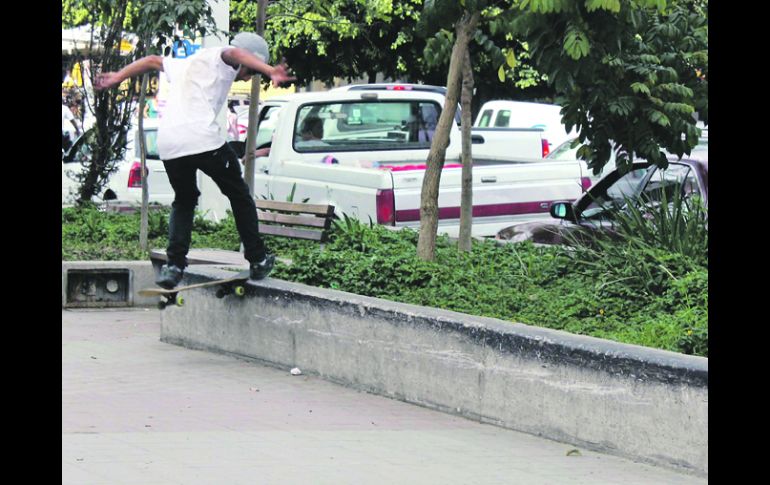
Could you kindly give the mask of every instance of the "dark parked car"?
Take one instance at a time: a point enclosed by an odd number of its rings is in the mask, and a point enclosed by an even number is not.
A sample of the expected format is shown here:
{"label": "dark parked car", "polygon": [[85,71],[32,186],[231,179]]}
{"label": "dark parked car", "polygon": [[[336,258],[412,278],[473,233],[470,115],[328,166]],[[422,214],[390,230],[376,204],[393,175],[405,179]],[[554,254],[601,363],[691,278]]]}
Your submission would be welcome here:
{"label": "dark parked car", "polygon": [[613,226],[613,208],[621,208],[628,199],[641,200],[652,205],[661,200],[665,190],[666,200],[671,201],[677,189],[686,198],[698,196],[706,208],[708,207],[708,168],[707,151],[693,151],[691,158],[679,160],[671,159],[667,170],[662,170],[650,162],[635,162],[627,174],[621,174],[616,168],[573,203],[568,201],[553,203],[550,208],[551,220],[516,224],[498,232],[496,239],[516,242],[528,240],[541,244],[564,244],[564,234],[583,228],[592,231],[601,231],[610,230]]}

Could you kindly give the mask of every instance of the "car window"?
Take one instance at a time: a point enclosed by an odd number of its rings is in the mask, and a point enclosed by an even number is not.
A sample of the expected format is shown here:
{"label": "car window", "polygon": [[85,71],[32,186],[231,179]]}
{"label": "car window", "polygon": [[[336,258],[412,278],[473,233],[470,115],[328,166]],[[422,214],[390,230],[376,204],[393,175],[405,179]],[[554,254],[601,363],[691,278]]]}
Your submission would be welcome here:
{"label": "car window", "polygon": [[256,139],[256,147],[260,147],[272,141],[272,136],[277,124],[282,106],[269,106],[265,109],[263,117],[259,123],[259,126]]}
{"label": "car window", "polygon": [[483,112],[479,122],[479,127],[484,128],[485,128],[489,127],[491,120],[493,112],[493,110],[489,109]]}
{"label": "car window", "polygon": [[[157,128],[144,128],[145,139],[146,159],[160,160],[157,144]],[[140,151],[142,149],[138,143],[134,143],[134,153],[138,159],[141,155]],[[139,131],[137,129],[134,136],[134,140],[138,138]]]}
{"label": "car window", "polygon": [[573,149],[572,142],[576,140],[572,139],[565,142],[560,145],[555,149],[550,152],[547,158],[551,159],[562,160],[577,160],[577,151],[581,145],[577,143]]}
{"label": "car window", "polygon": [[157,137],[157,129],[146,129],[145,134],[146,158],[151,159],[160,159],[158,150]]}
{"label": "car window", "polygon": [[[278,105],[270,105],[260,111],[260,119],[258,125],[259,126],[256,139],[255,146],[259,148],[272,141],[272,134],[275,129],[282,106]],[[247,105],[243,110],[238,111],[237,123],[239,132],[241,136],[240,141],[245,143],[247,134],[247,129],[249,122],[249,110]]]}
{"label": "car window", "polygon": [[500,110],[497,115],[495,121],[495,127],[508,127],[510,122],[511,112],[510,110]]}
{"label": "car window", "polygon": [[678,190],[686,199],[700,194],[698,182],[694,172],[689,165],[671,163],[666,170],[657,170],[652,175],[646,185],[641,195],[646,202],[660,202],[665,199],[669,203],[673,200]]}
{"label": "car window", "polygon": [[297,152],[312,152],[327,151],[331,148],[337,151],[346,151],[429,148],[442,107],[436,102],[431,100],[399,101],[385,101],[374,99],[350,102],[313,103],[299,107],[294,130],[294,147]]}

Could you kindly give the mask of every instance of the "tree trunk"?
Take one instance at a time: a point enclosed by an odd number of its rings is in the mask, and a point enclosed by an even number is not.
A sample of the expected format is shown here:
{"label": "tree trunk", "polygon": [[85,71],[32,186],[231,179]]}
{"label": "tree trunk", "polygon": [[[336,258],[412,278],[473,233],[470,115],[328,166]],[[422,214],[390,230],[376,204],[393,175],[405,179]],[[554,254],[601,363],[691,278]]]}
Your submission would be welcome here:
{"label": "tree trunk", "polygon": [[139,100],[137,109],[138,127],[141,167],[141,174],[142,196],[140,226],[140,248],[144,251],[148,251],[148,210],[149,194],[146,163],[146,143],[143,124],[146,99],[146,93],[149,76],[146,72],[142,77]]}
{"label": "tree trunk", "polygon": [[469,51],[466,45],[462,73],[462,80],[461,103],[462,110],[461,117],[462,145],[462,177],[461,200],[461,210],[458,249],[462,251],[470,252],[472,248],[472,229],[473,191],[471,126],[472,122],[471,103],[474,81]]}
{"label": "tree trunk", "polygon": [[[249,108],[248,127],[245,154],[245,160],[244,177],[250,191],[251,196],[254,197],[255,156],[258,119],[259,98],[261,82],[261,74],[256,74],[252,79],[249,104]],[[262,36],[264,29],[267,0],[259,0],[258,5],[256,33]]]}
{"label": "tree trunk", "polygon": [[438,223],[438,201],[441,171],[443,167],[446,150],[449,143],[449,135],[452,122],[453,124],[460,92],[460,83],[464,54],[467,50],[471,32],[475,30],[480,14],[477,12],[471,15],[466,12],[456,26],[456,37],[450,60],[447,82],[447,90],[444,107],[439,118],[435,134],[428,157],[424,180],[422,185],[420,215],[420,227],[417,251],[418,257],[427,261],[432,261],[435,257],[435,245]]}

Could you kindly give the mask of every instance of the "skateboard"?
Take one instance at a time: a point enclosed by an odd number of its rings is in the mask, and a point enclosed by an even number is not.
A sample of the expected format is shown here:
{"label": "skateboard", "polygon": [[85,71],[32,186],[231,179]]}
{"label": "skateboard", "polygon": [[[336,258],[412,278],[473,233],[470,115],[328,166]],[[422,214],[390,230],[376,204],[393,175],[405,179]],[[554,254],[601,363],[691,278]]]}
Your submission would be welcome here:
{"label": "skateboard", "polygon": [[141,289],[138,294],[142,296],[160,296],[161,300],[158,305],[161,310],[170,305],[182,306],[185,304],[185,300],[179,293],[196,288],[219,287],[216,292],[217,298],[222,298],[229,294],[234,294],[241,297],[245,295],[245,288],[244,283],[249,280],[249,270],[238,273],[232,277],[224,279],[184,286],[176,287],[172,289],[156,288]]}

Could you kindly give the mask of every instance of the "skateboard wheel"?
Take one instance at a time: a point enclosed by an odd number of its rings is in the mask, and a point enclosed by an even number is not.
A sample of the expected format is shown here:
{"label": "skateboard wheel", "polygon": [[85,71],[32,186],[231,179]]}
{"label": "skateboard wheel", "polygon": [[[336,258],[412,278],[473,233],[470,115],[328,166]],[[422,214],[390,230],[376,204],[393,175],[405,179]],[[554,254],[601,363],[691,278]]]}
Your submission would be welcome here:
{"label": "skateboard wheel", "polygon": [[223,298],[226,294],[226,293],[223,289],[219,288],[221,289],[216,290],[216,297],[219,299]]}
{"label": "skateboard wheel", "polygon": [[185,299],[181,296],[177,296],[175,300],[176,305],[180,307],[184,305],[185,301]]}
{"label": "skateboard wheel", "polygon": [[245,294],[245,288],[242,286],[237,286],[235,289],[235,294],[238,296],[244,296]]}
{"label": "skateboard wheel", "polygon": [[164,310],[166,306],[166,302],[162,301],[159,301],[157,305],[157,306],[159,310]]}

